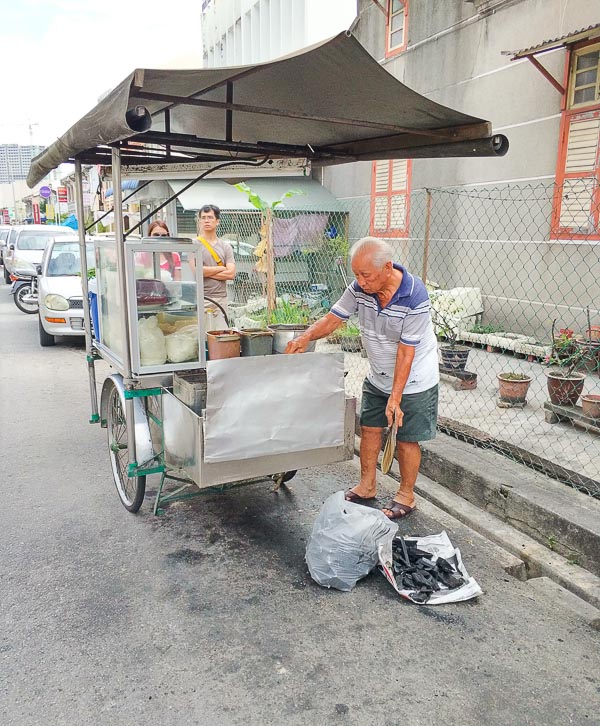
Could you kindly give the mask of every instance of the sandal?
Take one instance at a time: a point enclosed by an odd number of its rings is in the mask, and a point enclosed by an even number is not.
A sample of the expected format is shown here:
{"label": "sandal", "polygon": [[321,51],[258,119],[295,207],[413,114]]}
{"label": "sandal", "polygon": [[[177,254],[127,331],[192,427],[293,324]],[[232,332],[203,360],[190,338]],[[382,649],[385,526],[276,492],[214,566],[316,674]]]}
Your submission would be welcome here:
{"label": "sandal", "polygon": [[362,504],[368,502],[372,502],[376,498],[375,496],[371,497],[363,497],[359,495],[351,489],[348,489],[345,493],[345,500],[354,503],[358,504]]}
{"label": "sandal", "polygon": [[403,504],[395,501],[392,501],[390,506],[384,507],[382,511],[386,512],[387,510],[393,514],[385,514],[391,520],[395,520],[400,519],[407,516],[411,513],[416,509],[416,505],[412,507]]}

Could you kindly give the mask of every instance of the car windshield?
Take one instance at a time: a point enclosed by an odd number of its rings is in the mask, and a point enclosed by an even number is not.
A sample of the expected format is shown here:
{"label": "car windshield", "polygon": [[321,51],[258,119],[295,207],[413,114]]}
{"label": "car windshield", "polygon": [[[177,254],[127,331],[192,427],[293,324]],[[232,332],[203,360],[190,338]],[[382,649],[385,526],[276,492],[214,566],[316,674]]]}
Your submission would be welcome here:
{"label": "car windshield", "polygon": [[[46,274],[49,277],[72,276],[81,276],[79,243],[74,242],[55,243],[52,249],[51,255],[48,262]],[[92,244],[86,244],[86,256],[88,267],[88,271],[93,270],[95,265],[94,258],[94,250]]]}
{"label": "car windshield", "polygon": [[0,230],[0,241],[6,241],[8,237],[10,230]]}
{"label": "car windshield", "polygon": [[48,242],[55,237],[68,234],[72,234],[72,230],[68,229],[63,232],[62,230],[34,231],[24,230],[21,234],[18,240],[17,246],[19,250],[36,251],[44,250]]}

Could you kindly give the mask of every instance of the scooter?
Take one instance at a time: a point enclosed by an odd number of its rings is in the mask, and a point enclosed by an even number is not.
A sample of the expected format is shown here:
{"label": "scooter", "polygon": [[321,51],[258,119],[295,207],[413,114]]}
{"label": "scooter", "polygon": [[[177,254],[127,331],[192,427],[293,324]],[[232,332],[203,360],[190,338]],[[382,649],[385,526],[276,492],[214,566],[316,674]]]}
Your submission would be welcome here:
{"label": "scooter", "polygon": [[11,292],[15,304],[20,311],[27,314],[37,314],[39,310],[38,289],[38,280],[37,275],[41,273],[41,265],[36,265],[36,274],[32,275],[29,270],[16,269],[10,276],[13,283],[11,288]]}

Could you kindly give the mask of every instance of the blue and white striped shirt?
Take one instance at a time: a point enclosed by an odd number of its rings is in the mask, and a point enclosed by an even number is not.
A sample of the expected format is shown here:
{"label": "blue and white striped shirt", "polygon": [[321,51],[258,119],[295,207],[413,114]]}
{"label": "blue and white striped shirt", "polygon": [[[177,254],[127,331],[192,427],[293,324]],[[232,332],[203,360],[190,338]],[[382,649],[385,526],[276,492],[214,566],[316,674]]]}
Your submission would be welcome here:
{"label": "blue and white striped shirt", "polygon": [[399,343],[415,347],[415,354],[410,373],[404,390],[406,394],[424,391],[436,385],[439,379],[437,344],[431,319],[429,295],[421,279],[412,275],[402,266],[394,264],[394,268],[402,272],[401,284],[386,307],[382,309],[377,295],[364,292],[357,281],[353,281],[331,309],[331,313],[343,320],[348,320],[351,315],[358,314],[361,336],[370,364],[368,379],[374,386],[386,393],[391,393],[397,353]]}

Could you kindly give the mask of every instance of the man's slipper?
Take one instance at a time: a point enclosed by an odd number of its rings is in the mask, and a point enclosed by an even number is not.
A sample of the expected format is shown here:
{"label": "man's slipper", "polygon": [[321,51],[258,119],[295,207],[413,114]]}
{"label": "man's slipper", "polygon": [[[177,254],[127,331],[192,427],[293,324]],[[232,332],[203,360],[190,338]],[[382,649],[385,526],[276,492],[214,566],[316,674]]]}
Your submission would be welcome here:
{"label": "man's slipper", "polygon": [[392,513],[392,515],[386,514],[389,519],[394,520],[402,518],[407,516],[411,513],[416,509],[416,505],[412,507],[405,505],[395,501],[392,501],[391,505],[383,508]]}
{"label": "man's slipper", "polygon": [[351,489],[350,489],[345,492],[345,500],[354,503],[358,504],[362,504],[368,502],[372,502],[376,497],[362,497],[356,493]]}

